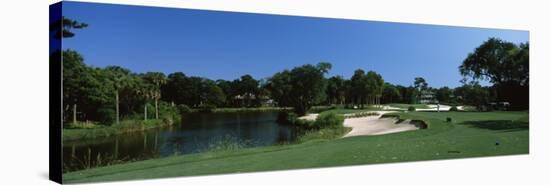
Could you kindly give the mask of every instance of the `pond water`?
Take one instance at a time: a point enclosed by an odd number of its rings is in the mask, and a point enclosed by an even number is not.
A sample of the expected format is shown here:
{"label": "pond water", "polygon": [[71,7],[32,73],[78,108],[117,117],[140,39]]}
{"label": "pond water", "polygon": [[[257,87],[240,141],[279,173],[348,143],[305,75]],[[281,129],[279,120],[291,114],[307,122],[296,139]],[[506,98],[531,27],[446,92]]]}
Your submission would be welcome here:
{"label": "pond water", "polygon": [[213,145],[220,145],[220,142],[240,143],[245,145],[245,147],[252,147],[273,145],[286,142],[292,142],[296,136],[296,132],[294,128],[276,123],[277,112],[254,112],[252,113],[195,113],[186,115],[182,120],[182,124],[177,126],[147,130],[142,132],[137,132],[119,135],[110,137],[79,141],[71,141],[63,143],[63,153],[64,171],[72,171],[85,168],[89,166],[93,167],[97,166],[101,166],[113,161],[129,161],[170,156],[180,154],[187,154],[208,151]]}

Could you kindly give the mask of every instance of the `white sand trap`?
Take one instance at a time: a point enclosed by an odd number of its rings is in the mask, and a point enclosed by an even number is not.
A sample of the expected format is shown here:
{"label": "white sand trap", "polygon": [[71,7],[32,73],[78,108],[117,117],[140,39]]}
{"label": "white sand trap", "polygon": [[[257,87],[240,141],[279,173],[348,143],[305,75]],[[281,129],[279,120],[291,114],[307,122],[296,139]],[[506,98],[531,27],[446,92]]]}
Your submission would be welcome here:
{"label": "white sand trap", "polygon": [[[417,130],[418,128],[412,124],[409,123],[409,121],[404,121],[398,124],[395,123],[397,120],[393,118],[383,118],[379,120],[380,116],[368,116],[370,117],[353,118],[349,118],[344,121],[344,126],[352,128],[352,131],[342,137],[360,136],[363,135],[378,135],[394,133],[408,131],[413,130]],[[383,113],[379,114],[382,115]]]}
{"label": "white sand trap", "polygon": [[311,113],[313,114],[309,114],[304,116],[299,117],[298,119],[306,120],[311,121],[315,121],[317,117],[319,114],[315,113]]}
{"label": "white sand trap", "polygon": [[[380,114],[377,116],[371,116],[355,118],[346,118],[343,123],[345,127],[349,127],[353,129],[350,132],[343,136],[344,137],[358,136],[365,135],[379,135],[414,130],[419,129],[407,120],[402,122],[398,124],[395,123],[397,120],[393,118],[385,118],[379,119],[383,114],[387,113],[396,112],[394,111],[372,111]],[[309,114],[298,119],[315,120],[319,114]]]}

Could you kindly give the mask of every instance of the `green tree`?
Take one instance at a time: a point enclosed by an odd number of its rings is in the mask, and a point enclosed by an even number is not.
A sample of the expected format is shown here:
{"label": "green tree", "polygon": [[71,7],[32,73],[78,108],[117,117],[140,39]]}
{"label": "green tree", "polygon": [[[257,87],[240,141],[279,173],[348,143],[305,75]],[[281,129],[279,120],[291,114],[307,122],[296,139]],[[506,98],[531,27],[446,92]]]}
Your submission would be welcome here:
{"label": "green tree", "polygon": [[467,83],[460,87],[458,91],[461,95],[463,98],[463,102],[464,104],[476,106],[477,110],[483,110],[485,106],[491,100],[489,88],[481,86],[478,82],[474,81]]}
{"label": "green tree", "polygon": [[468,54],[459,68],[461,74],[466,78],[470,77],[473,81],[482,80],[487,80],[494,84],[497,90],[497,94],[499,101],[510,101],[512,108],[520,109],[524,109],[528,108],[529,86],[529,43],[522,43],[519,46],[511,42],[504,41],[496,38],[490,38],[474,50],[474,52]]}
{"label": "green tree", "polygon": [[[55,63],[62,63],[63,69],[63,77],[62,75],[63,87],[64,113],[72,106],[72,123],[77,123],[77,103],[85,103],[88,97],[78,95],[88,93],[89,88],[97,87],[93,80],[86,81],[91,78],[90,73],[90,69],[83,63],[84,59],[79,53],[73,50],[68,49],[64,51],[58,50],[50,53],[50,62]],[[85,23],[81,23],[77,21],[66,18],[64,16],[50,24],[50,33],[53,38],[58,39],[58,43],[63,38],[68,38],[76,36],[70,29],[81,29],[89,26]],[[63,113],[63,120],[67,121],[67,115]]]}
{"label": "green tree", "polygon": [[368,84],[367,79],[365,72],[361,69],[356,69],[358,70],[355,70],[350,82],[351,87],[350,87],[352,99],[352,104],[359,104],[363,109],[363,106],[366,101],[368,94],[369,89],[367,87]]}
{"label": "green tree", "polygon": [[181,104],[189,106],[195,106],[189,101],[192,95],[191,95],[193,91],[199,87],[195,86],[191,86],[190,81],[184,73],[180,72],[176,72],[168,75],[166,84],[161,87],[162,91],[161,90],[162,95],[161,98],[165,101],[174,103],[179,105]]}
{"label": "green tree", "polygon": [[114,90],[115,98],[115,108],[116,116],[115,123],[118,124],[120,123],[120,93],[125,90],[134,89],[135,91],[135,85],[132,80],[131,72],[127,69],[117,66],[109,66],[104,69],[109,73],[109,75],[113,82],[112,85]]}
{"label": "green tree", "polygon": [[269,80],[269,84],[268,87],[274,100],[276,100],[279,106],[289,106],[294,108],[294,112],[300,115],[305,115],[308,110],[314,105],[322,102],[326,97],[325,93],[326,91],[326,81],[324,76],[331,68],[331,63],[320,63],[315,66],[308,64],[288,70],[274,74]]}
{"label": "green tree", "polygon": [[164,74],[159,72],[148,72],[144,74],[142,78],[148,83],[151,84],[150,94],[152,99],[154,99],[155,103],[155,119],[159,119],[159,113],[158,102],[161,97],[161,86],[165,84],[167,82],[166,78]]}
{"label": "green tree", "polygon": [[147,84],[143,83],[145,84],[140,84],[140,85],[137,89],[137,94],[141,96],[143,98],[144,102],[144,120],[148,120],[148,101],[149,99],[153,99],[154,95],[154,91],[150,90],[154,88],[149,84]]}
{"label": "green tree", "polygon": [[453,92],[451,91],[453,90],[446,86],[437,89],[435,94],[436,98],[439,102],[446,103],[452,103],[451,97]]}
{"label": "green tree", "polygon": [[329,104],[342,104],[345,100],[345,79],[341,76],[334,76],[328,79],[327,88],[327,100]]}
{"label": "green tree", "polygon": [[217,106],[223,105],[225,102],[225,96],[222,89],[216,85],[217,84],[213,81],[208,79],[201,79],[200,90],[199,96],[200,100],[200,104],[212,105]]}
{"label": "green tree", "polygon": [[237,100],[235,98],[238,94],[236,86],[234,82],[235,81],[229,81],[221,79],[217,80],[216,81],[216,85],[221,88],[226,97],[225,106],[233,107],[238,106]]}
{"label": "green tree", "polygon": [[236,89],[237,94],[242,97],[244,102],[240,103],[241,106],[251,107],[254,103],[255,107],[258,103],[258,102],[253,103],[252,100],[254,97],[254,101],[260,99],[257,97],[259,92],[259,81],[254,79],[252,76],[247,74],[240,77],[240,79],[234,82],[234,86]]}
{"label": "green tree", "polygon": [[414,82],[414,90],[415,88],[414,96],[415,96],[413,101],[410,103],[418,103],[418,102],[423,91],[426,91],[428,88],[428,84],[424,78],[420,77],[415,77]]}
{"label": "green tree", "polygon": [[384,87],[384,81],[381,75],[373,71],[369,71],[366,75],[367,95],[369,98],[369,104],[378,105],[380,104],[380,98],[382,95]]}
{"label": "green tree", "polygon": [[388,103],[394,103],[394,101],[401,101],[401,94],[399,89],[395,86],[391,84],[386,82],[384,85],[384,87],[382,97],[383,102]]}
{"label": "green tree", "polygon": [[72,29],[82,29],[88,27],[88,24],[67,18],[63,16],[60,20],[53,22],[50,26],[50,32],[54,33],[54,38],[58,39],[65,38],[70,38],[75,36],[75,35],[72,31]]}
{"label": "green tree", "polygon": [[[78,104],[83,105],[88,103],[92,100],[90,99],[91,93],[91,88],[98,87],[99,84],[95,83],[92,79],[91,69],[84,64],[84,59],[80,54],[73,50],[68,49],[62,52],[63,59],[63,75],[62,79],[63,83],[63,94],[64,112],[68,112],[70,107],[72,107],[72,122],[75,123],[77,122],[77,118]],[[68,116],[64,115],[66,121]],[[54,56],[52,57],[56,58],[59,56]]]}

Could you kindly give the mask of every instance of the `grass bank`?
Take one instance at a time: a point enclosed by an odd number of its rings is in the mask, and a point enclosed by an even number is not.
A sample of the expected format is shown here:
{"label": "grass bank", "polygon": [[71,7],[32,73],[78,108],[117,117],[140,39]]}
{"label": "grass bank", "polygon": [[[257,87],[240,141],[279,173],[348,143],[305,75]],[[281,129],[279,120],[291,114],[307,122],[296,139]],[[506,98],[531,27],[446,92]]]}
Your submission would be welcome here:
{"label": "grass bank", "polygon": [[[423,120],[429,125],[428,129],[377,136],[360,136],[316,142],[306,142],[299,144],[252,148],[234,151],[210,153],[203,153],[156,159],[79,171],[63,174],[64,183],[90,182],[186,176],[228,173],[235,173],[259,171],[338,166],[426,160],[444,159],[521,154],[527,154],[529,150],[529,133],[528,112],[408,112],[398,114],[405,119],[418,119]],[[448,117],[452,119],[451,123],[446,121]]]}
{"label": "grass bank", "polygon": [[179,121],[173,121],[158,119],[152,119],[147,121],[143,120],[126,120],[122,121],[118,124],[114,124],[110,126],[105,125],[89,124],[84,124],[81,126],[70,126],[63,129],[62,136],[63,141],[69,141],[91,139],[111,136],[126,133],[146,130],[150,129],[174,125],[179,123]]}

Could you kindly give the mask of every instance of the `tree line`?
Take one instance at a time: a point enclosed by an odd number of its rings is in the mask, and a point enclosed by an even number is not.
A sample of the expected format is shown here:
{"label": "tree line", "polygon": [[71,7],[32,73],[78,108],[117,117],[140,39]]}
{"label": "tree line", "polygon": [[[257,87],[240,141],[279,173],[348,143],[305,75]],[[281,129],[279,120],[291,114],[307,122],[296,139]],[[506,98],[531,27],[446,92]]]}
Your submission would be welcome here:
{"label": "tree line", "polygon": [[[464,77],[462,86],[455,88],[444,87],[440,88],[429,87],[427,81],[421,77],[416,77],[410,86],[395,85],[385,81],[381,75],[374,71],[355,70],[350,79],[339,76],[326,77],[333,65],[327,62],[321,62],[315,65],[307,64],[284,70],[264,79],[255,79],[249,74],[233,80],[214,80],[202,77],[188,76],[180,71],[166,75],[161,72],[134,73],[120,66],[94,67],[86,65],[82,56],[76,51],[69,49],[52,53],[52,62],[62,54],[63,60],[63,105],[65,122],[89,120],[105,123],[119,123],[121,119],[161,119],[163,111],[172,112],[176,109],[182,111],[190,108],[245,107],[275,106],[282,107],[292,107],[297,114],[304,115],[315,105],[342,105],[359,108],[390,103],[418,103],[423,92],[433,92],[439,103],[472,105],[480,107],[491,101],[509,101],[518,109],[528,109],[528,55],[529,43],[523,43],[518,45],[491,37],[467,56],[459,70]],[[85,28],[87,24],[64,18],[62,30],[50,30],[61,38],[69,38],[75,35],[69,30]],[[494,86],[481,86],[479,80],[488,79]]]}

